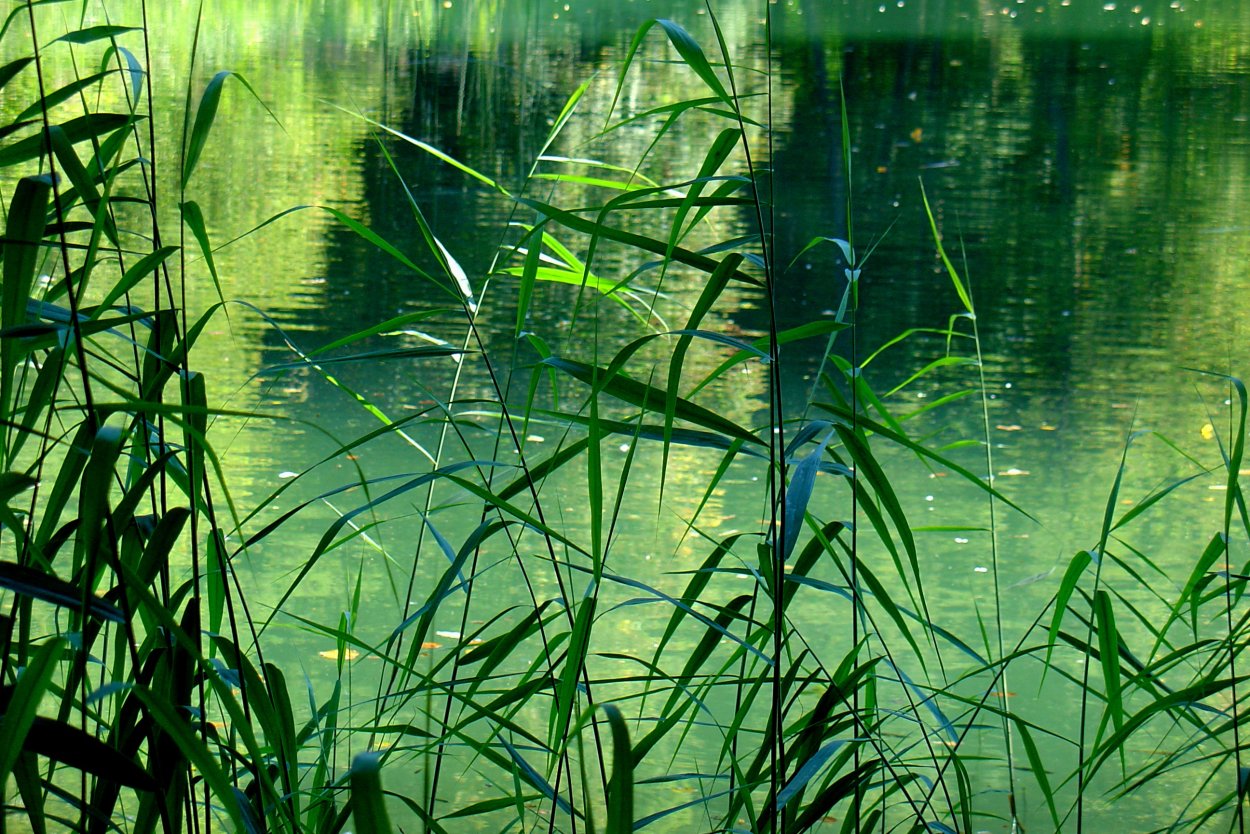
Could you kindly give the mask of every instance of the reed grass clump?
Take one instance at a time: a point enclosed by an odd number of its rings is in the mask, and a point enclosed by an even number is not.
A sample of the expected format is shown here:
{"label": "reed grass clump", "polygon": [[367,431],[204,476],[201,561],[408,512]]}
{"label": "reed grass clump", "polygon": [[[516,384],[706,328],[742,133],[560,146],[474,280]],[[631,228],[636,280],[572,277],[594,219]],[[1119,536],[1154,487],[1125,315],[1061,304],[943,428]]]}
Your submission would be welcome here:
{"label": "reed grass clump", "polygon": [[[331,217],[444,299],[438,315],[458,321],[457,341],[411,333],[430,311],[383,318],[326,345],[304,345],[273,322],[291,356],[262,374],[307,373],[347,397],[373,425],[323,458],[359,461],[339,486],[300,493],[311,466],[249,507],[237,506],[212,439],[213,420],[279,421],[281,415],[218,406],[193,350],[226,298],[196,317],[186,308],[186,281],[217,281],[214,243],[192,187],[224,93],[252,89],[229,71],[187,91],[179,160],[158,158],[147,24],[83,26],[49,41],[39,3],[11,13],[0,39],[24,38],[24,55],[0,69],[0,86],[31,99],[0,136],[6,187],[0,311],[1,526],[0,773],[7,822],[32,830],[385,832],[401,825],[426,831],[875,831],[1082,830],[1100,818],[1092,808],[1186,784],[1185,799],[1160,798],[1152,831],[1243,827],[1239,652],[1246,643],[1244,457],[1246,389],[1231,375],[1220,465],[1165,484],[1126,507],[1121,489],[1135,434],[1112,478],[1099,538],[1071,557],[1041,606],[1023,616],[999,580],[1001,513],[1024,513],[996,487],[987,409],[972,448],[935,447],[917,427],[986,392],[974,297],[920,186],[952,316],[947,329],[909,334],[944,346],[906,385],[944,369],[971,369],[969,385],[917,411],[874,378],[881,345],[862,345],[856,324],[871,254],[847,220],[783,261],[774,250],[768,73],[733,63],[714,13],[701,43],[676,21],[652,20],[634,35],[597,126],[585,128],[579,108],[603,91],[587,82],[570,96],[523,183],[506,185],[397,128],[371,121],[381,154],[405,183],[391,149],[408,145],[450,166],[512,211],[487,270],[470,273],[424,215],[419,191],[403,186],[419,253],[334,208]],[[891,474],[901,459],[951,475],[977,497],[967,513],[984,526],[993,585],[972,634],[937,617],[945,590],[926,577],[925,529],[912,523]],[[1144,514],[1164,511],[1197,478],[1223,481],[1223,521],[1183,577],[1172,577],[1123,535]],[[281,552],[295,524],[328,506],[335,514],[277,591],[247,586],[235,568],[259,544]],[[786,275],[820,246],[835,252],[831,312],[791,325],[777,314]],[[619,94],[642,56],[661,50],[689,69],[693,96],[622,113]],[[332,618],[297,603],[327,559],[362,541],[378,559],[361,563],[346,611]],[[338,370],[364,363],[423,376],[430,403],[396,419],[393,404],[354,389]],[[283,627],[332,643],[335,673],[293,692],[291,672],[264,658]],[[707,149],[697,169],[662,178],[647,175],[668,144],[696,136]],[[1019,680],[1041,682],[1070,708],[1036,715],[1000,697]],[[823,358],[807,397],[794,401],[786,350],[807,341]],[[648,152],[628,166],[599,151],[624,130],[646,132]],[[51,89],[43,69],[63,52],[98,70]],[[363,598],[367,563],[387,569],[395,605]],[[735,414],[717,390],[755,384],[760,413]],[[642,524],[671,571],[638,572]],[[853,168],[844,107],[841,166],[853,219]],[[759,334],[729,326],[729,310],[760,309]],[[574,155],[562,143],[574,123],[595,141]],[[552,327],[542,304],[568,312]],[[386,448],[385,474],[369,463]]]}

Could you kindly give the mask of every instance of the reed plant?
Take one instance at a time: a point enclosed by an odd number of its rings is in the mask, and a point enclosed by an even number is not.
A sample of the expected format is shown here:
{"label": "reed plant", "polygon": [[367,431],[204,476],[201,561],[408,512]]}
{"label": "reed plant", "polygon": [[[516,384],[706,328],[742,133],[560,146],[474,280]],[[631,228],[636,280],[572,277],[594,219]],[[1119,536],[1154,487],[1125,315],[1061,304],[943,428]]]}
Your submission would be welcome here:
{"label": "reed plant", "polygon": [[[904,334],[936,345],[934,361],[897,386],[876,373],[885,345],[862,345],[856,322],[873,249],[856,239],[846,106],[841,140],[848,223],[781,257],[775,248],[771,68],[735,64],[711,7],[699,39],[670,19],[640,27],[607,94],[589,81],[572,93],[522,183],[503,183],[398,128],[366,119],[405,196],[415,243],[392,241],[336,208],[323,210],[445,301],[441,309],[380,319],[328,344],[308,345],[269,320],[291,355],[262,374],[308,373],[347,398],[373,425],[247,508],[238,506],[211,440],[213,420],[288,418],[214,403],[192,348],[227,301],[196,315],[187,310],[187,281],[217,281],[214,245],[193,185],[222,94],[252,89],[229,71],[187,91],[179,160],[158,159],[147,16],[128,25],[83,25],[51,40],[41,33],[43,4],[26,2],[7,18],[0,40],[24,39],[26,55],[0,68],[0,87],[34,91],[0,136],[6,190],[0,335],[4,616],[0,618],[0,775],[7,825],[44,830],[390,832],[393,820],[426,831],[875,831],[1084,830],[1096,817],[1091,807],[1188,785],[1184,801],[1163,800],[1147,831],[1244,830],[1239,655],[1246,642],[1244,452],[1247,393],[1229,374],[1218,466],[1203,465],[1157,432],[1128,437],[1097,540],[1073,556],[1039,607],[1023,616],[999,581],[1001,513],[1025,513],[996,487],[987,408],[979,437],[939,447],[923,428],[970,397],[987,398],[974,294],[920,186],[952,315],[948,328]],[[949,474],[973,495],[967,528],[985,532],[994,585],[974,634],[938,619],[944,590],[926,575],[926,532],[910,519],[892,473],[901,462]],[[473,275],[442,240],[393,150],[413,147],[451,167],[512,211],[488,269]],[[1222,522],[1176,578],[1128,535],[1135,521],[1185,499],[1190,482],[1215,479],[1224,490]],[[294,602],[331,555],[362,542],[381,558],[399,600],[380,628],[362,600],[364,561],[341,617],[308,612]],[[258,544],[281,552],[298,522],[329,506],[335,514],[276,595],[245,585],[235,567]],[[286,671],[264,657],[279,629],[295,627],[334,644],[335,674],[306,684],[308,705],[298,707]],[[622,113],[621,92],[643,58],[661,53],[687,68],[697,95]],[[789,275],[824,248],[834,253],[829,311],[793,324],[778,313]],[[395,404],[353,388],[343,369],[388,364],[422,378],[430,403],[398,419]],[[1123,483],[1134,446],[1167,443],[1191,470],[1125,505]],[[1002,699],[1009,679],[1041,680],[1069,709],[1035,715]],[[968,368],[969,383],[919,409],[900,404],[909,384]],[[824,359],[800,403],[787,377],[790,351],[807,341]],[[667,143],[706,137],[698,169],[659,177]],[[315,468],[350,454],[355,474],[331,489],[299,492]],[[668,548],[660,578],[638,573],[638,524]],[[753,383],[763,406],[756,417],[718,407],[717,391]],[[624,165],[607,150],[622,130],[646,134],[647,154]],[[96,68],[53,90],[44,81],[49,60]],[[413,330],[436,315],[459,323],[456,342]],[[744,304],[763,312],[760,333],[744,333],[727,321]],[[586,103],[599,95],[603,123],[584,129]],[[372,474],[371,457],[399,449],[386,474]],[[631,338],[605,337],[607,320],[631,322]],[[571,124],[594,136],[590,146],[568,149]],[[544,303],[569,311],[554,328],[537,312]],[[738,527],[714,518],[728,490]],[[660,472],[658,490],[639,489],[643,469]],[[509,333],[485,326],[503,308]]]}

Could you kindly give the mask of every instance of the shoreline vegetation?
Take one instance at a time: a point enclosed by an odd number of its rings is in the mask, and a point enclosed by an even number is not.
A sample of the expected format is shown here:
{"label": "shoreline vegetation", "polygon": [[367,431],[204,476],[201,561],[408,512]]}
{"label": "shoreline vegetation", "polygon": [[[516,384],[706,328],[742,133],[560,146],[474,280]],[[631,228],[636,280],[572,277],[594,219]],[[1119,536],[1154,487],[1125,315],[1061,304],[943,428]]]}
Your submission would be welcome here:
{"label": "shoreline vegetation", "polygon": [[[1224,413],[1207,416],[1222,462],[1212,470],[1154,431],[1130,434],[1108,487],[1101,533],[1044,582],[1045,602],[1028,613],[999,578],[1002,517],[1029,513],[998,490],[975,299],[959,254],[919,183],[949,327],[899,336],[944,344],[941,354],[898,387],[875,387],[873,361],[890,346],[859,341],[860,281],[871,280],[873,243],[856,239],[854,194],[846,187],[845,228],[801,232],[810,243],[783,263],[772,246],[768,68],[736,64],[711,3],[697,31],[660,18],[636,31],[605,102],[588,81],[572,91],[520,186],[508,186],[415,136],[355,113],[402,184],[391,148],[418,149],[510,209],[491,266],[480,275],[461,266],[410,182],[402,187],[419,254],[337,207],[303,205],[264,219],[243,240],[218,241],[194,187],[224,98],[247,97],[278,131],[277,119],[241,74],[190,64],[182,113],[153,113],[157,38],[145,16],[49,33],[48,3],[18,3],[3,23],[5,123],[0,135],[4,211],[0,311],[0,779],[5,805],[0,831],[174,832],[606,831],[1102,831],[1120,802],[1143,797],[1159,812],[1141,831],[1242,831],[1250,765],[1242,751],[1247,629],[1246,388],[1232,375],[1203,372],[1228,394]],[[443,298],[440,310],[379,317],[331,343],[309,347],[248,301],[224,296],[217,266],[222,250],[309,211],[322,214]],[[299,414],[220,406],[196,361],[199,340],[235,315],[258,316],[289,351],[289,361],[260,370],[266,380],[299,372],[338,392],[371,427],[355,438],[332,438],[324,461],[352,461],[333,489],[307,491],[303,469],[261,499],[239,502],[214,442],[223,424],[319,427]],[[926,573],[925,548],[889,474],[902,459],[963,488],[970,521],[946,532],[980,535],[991,591],[954,604]],[[1222,519],[1179,576],[1123,537],[1136,521],[1188,499],[1185,487],[1198,479],[1222,488]],[[380,630],[361,561],[348,610],[330,615],[295,604],[303,584],[343,548],[365,544],[402,604]],[[776,313],[785,275],[819,249],[837,252],[828,309],[791,324]],[[600,143],[627,129],[650,131],[648,152],[631,167],[565,153],[562,132],[594,110]],[[365,363],[432,379],[426,404],[397,417],[340,371]],[[630,572],[633,526],[666,523],[696,561],[654,583]],[[642,60],[681,61],[698,89],[697,97],[625,106],[623,94]],[[336,513],[275,587],[248,587],[250,551],[285,552],[294,528],[328,506]],[[1136,499],[1120,489],[1135,443],[1166,444],[1189,471]],[[325,642],[336,674],[316,681],[266,654],[292,626]],[[748,422],[707,400],[748,371],[767,406]],[[976,403],[979,435],[938,448],[917,428]],[[825,345],[803,402],[787,379],[787,345]],[[751,483],[753,505],[734,508],[740,529],[723,535],[707,520],[730,482]],[[667,142],[708,136],[698,169],[660,174]],[[897,392],[930,375],[966,381],[943,396],[901,408]],[[765,313],[766,331],[752,335],[723,324],[746,301]],[[1031,687],[1067,707],[1041,716],[1008,699]],[[531,308],[544,297],[569,311],[558,331],[546,332]],[[187,282],[211,281],[217,300],[202,312],[187,308]],[[483,332],[482,310],[507,300],[511,332]],[[158,156],[157,129],[180,122],[179,157]],[[977,628],[959,630],[942,619],[952,604],[976,609]],[[846,102],[842,103],[841,174],[853,182]],[[632,322],[634,338],[602,337],[600,323],[612,317]],[[674,304],[666,289],[679,280],[699,288],[690,305]],[[660,470],[658,495],[634,487],[642,468]],[[459,322],[455,340],[426,334],[430,320]],[[394,458],[380,476],[367,464],[381,446]],[[74,78],[53,86],[46,68],[54,62]],[[640,609],[656,633],[629,630]]]}

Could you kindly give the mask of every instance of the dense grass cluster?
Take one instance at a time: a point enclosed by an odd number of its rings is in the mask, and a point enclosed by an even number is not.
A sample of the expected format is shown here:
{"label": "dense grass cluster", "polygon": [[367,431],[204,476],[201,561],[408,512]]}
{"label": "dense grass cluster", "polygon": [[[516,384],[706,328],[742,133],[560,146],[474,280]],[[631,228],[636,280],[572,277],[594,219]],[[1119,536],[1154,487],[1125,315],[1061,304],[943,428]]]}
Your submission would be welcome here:
{"label": "dense grass cluster", "polygon": [[[374,123],[382,152],[405,142],[452,166],[514,211],[487,274],[468,275],[406,190],[419,256],[333,208],[324,211],[444,297],[461,324],[461,342],[377,343],[431,316],[425,312],[378,320],[326,346],[290,345],[290,365],[343,390],[377,426],[326,457],[362,456],[389,438],[412,452],[399,474],[366,474],[263,517],[300,477],[251,507],[235,506],[208,427],[216,418],[276,416],[228,412],[209,399],[194,347],[227,300],[194,317],[186,308],[186,281],[218,278],[205,211],[188,194],[224,91],[250,93],[246,80],[225,71],[187,92],[179,159],[158,159],[146,19],[47,35],[40,2],[15,7],[0,35],[20,57],[0,68],[5,104],[0,153],[5,206],[0,307],[0,779],[5,805],[0,830],[382,832],[402,813],[405,831],[894,831],[1083,830],[1095,805],[1143,795],[1159,809],[1151,830],[1245,830],[1240,653],[1246,642],[1244,460],[1246,389],[1231,377],[1220,468],[1165,484],[1127,507],[1112,472],[1101,535],[1069,560],[1044,606],[1022,618],[998,585],[997,512],[1023,512],[996,490],[988,435],[976,466],[928,445],[910,428],[985,386],[983,381],[905,414],[871,380],[872,350],[855,333],[866,255],[852,228],[825,230],[788,265],[774,255],[767,171],[767,75],[735,66],[712,14],[707,51],[678,23],[653,20],[635,34],[615,87],[618,96],[642,49],[669,49],[699,82],[700,96],[624,115],[612,101],[600,140],[623,128],[651,130],[650,153],[632,169],[559,155],[560,137],[593,87],[573,92],[525,182],[506,186],[402,131]],[[970,486],[970,518],[986,516],[993,591],[977,634],[962,634],[930,613],[943,590],[924,578],[925,552],[881,459],[893,449]],[[384,554],[403,569],[403,605],[380,638],[358,628],[361,584],[343,617],[326,621],[290,603],[327,554],[416,513],[413,552]],[[1164,509],[1188,479],[1218,478],[1224,487],[1223,525],[1174,577],[1118,537],[1139,516]],[[290,526],[329,499],[349,495],[359,503],[339,512],[266,610],[233,568],[259,542],[279,551]],[[628,571],[628,518],[662,517],[675,489],[696,496],[675,537],[699,562],[655,584]],[[274,623],[295,623],[337,645],[335,680],[302,703],[265,651]],[[330,371],[346,363],[388,363],[449,381],[429,405],[399,420]],[[837,251],[836,310],[784,327],[774,310],[783,275],[819,245]],[[947,355],[919,373],[981,364],[974,299],[928,211],[952,309]],[[748,363],[763,376],[764,419],[749,425],[705,401]],[[701,166],[669,182],[648,178],[649,162],[690,122],[709,138]],[[823,343],[824,360],[807,403],[784,400],[785,345]],[[737,512],[749,529],[719,534],[702,513],[730,480],[756,478],[755,505]],[[999,698],[1014,675],[1043,680],[1072,707],[1044,720]],[[631,479],[645,465],[670,475],[677,460],[700,462],[701,483],[661,476],[661,494],[638,494]],[[755,338],[723,327],[725,309],[746,302],[767,311],[768,331]],[[538,332],[531,306],[548,293],[572,310],[566,332]],[[622,647],[617,624],[634,609],[661,610],[645,644]],[[639,335],[621,344],[596,336],[601,315],[633,319]],[[512,333],[482,333],[482,310],[514,303]],[[665,283],[698,287],[688,308],[666,305]],[[44,82],[49,62],[76,67],[74,81],[55,88]],[[468,366],[489,390],[462,393]],[[843,112],[843,171],[853,179]],[[426,655],[437,628],[447,651]]]}

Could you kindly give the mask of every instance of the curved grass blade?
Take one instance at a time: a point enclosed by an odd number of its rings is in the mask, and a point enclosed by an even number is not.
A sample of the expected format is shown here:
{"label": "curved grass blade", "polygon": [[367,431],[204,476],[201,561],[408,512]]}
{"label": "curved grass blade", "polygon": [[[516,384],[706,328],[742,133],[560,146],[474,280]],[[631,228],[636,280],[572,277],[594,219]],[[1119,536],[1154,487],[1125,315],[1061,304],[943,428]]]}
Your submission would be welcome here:
{"label": "curved grass blade", "polygon": [[783,510],[783,525],[785,529],[785,536],[779,558],[784,562],[788,559],[796,544],[814,487],[816,478],[825,449],[835,433],[835,429],[831,428],[821,442],[813,449],[807,453],[793,470],[790,483],[785,496],[785,506]]}
{"label": "curved grass blade", "polygon": [[723,102],[736,112],[737,108],[712,68],[701,48],[686,30],[672,20],[664,19],[652,19],[642,24],[635,34],[623,61],[613,99],[605,118],[605,128],[610,121],[623,89],[625,78],[636,54],[646,36],[653,26],[660,25],[681,58],[707,85],[718,101]]}
{"label": "curved grass blade", "polygon": [[105,780],[140,791],[152,791],[157,787],[151,776],[135,761],[104,742],[76,727],[46,717],[36,716],[25,740],[24,749]]}
{"label": "curved grass blade", "polygon": [[0,792],[5,791],[8,779],[23,749],[29,732],[35,720],[37,707],[50,686],[53,673],[62,653],[63,641],[58,636],[43,643],[26,666],[13,688],[4,713],[0,718]]}
{"label": "curved grass blade", "polygon": [[[13,60],[0,68],[0,90],[23,70],[35,60],[31,57],[27,56]],[[21,121],[16,118],[11,121]]]}
{"label": "curved grass blade", "polygon": [[1047,652],[1043,666],[1042,681],[1043,683],[1047,672],[1051,667],[1051,657],[1063,618],[1067,610],[1069,602],[1083,572],[1093,561],[1092,553],[1083,549],[1073,557],[1062,579],[1055,600],[1051,623],[1049,628]]}
{"label": "curved grass blade", "polygon": [[611,730],[613,748],[612,753],[612,774],[608,785],[606,834],[631,834],[633,829],[633,789],[634,783],[633,762],[628,731],[622,714],[614,704],[604,704],[603,708]]}
{"label": "curved grass blade", "polygon": [[[597,391],[602,391],[632,405],[642,408],[647,408],[666,402],[667,392],[618,373],[610,375],[607,370],[573,360],[553,356],[542,360],[542,364],[554,367],[587,384]],[[758,445],[766,445],[757,436],[720,415],[681,397],[675,397],[674,414],[681,419],[725,435]]]}
{"label": "curved grass blade", "polygon": [[[99,137],[130,126],[143,117],[133,117],[127,114],[93,113],[72,119],[60,125],[70,143],[74,144]],[[24,138],[0,150],[0,169],[36,159],[43,154],[46,140],[42,134]]]}
{"label": "curved grass blade", "polygon": [[85,594],[81,588],[57,577],[33,568],[10,562],[0,562],[0,586],[13,592],[69,609],[80,609],[85,595],[88,601],[87,611],[90,615],[109,622],[121,623],[125,620],[120,609],[90,594]]}
{"label": "curved grass blade", "polygon": [[[57,105],[72,98],[77,94],[95,84],[114,72],[116,70],[107,70],[96,74],[71,82],[56,90],[48,93],[19,113],[12,121],[19,122],[27,120],[40,118],[45,108],[50,110]],[[0,79],[0,86],[2,86],[2,79]]]}
{"label": "curved grass blade", "polygon": [[1098,638],[1100,659],[1103,669],[1107,712],[1117,732],[1122,729],[1124,722],[1124,708],[1120,676],[1120,642],[1110,596],[1105,589],[1098,589],[1095,593],[1093,610]]}
{"label": "curved grass blade", "polygon": [[140,282],[154,271],[179,249],[175,246],[166,246],[149,253],[129,267],[123,275],[109,290],[104,298],[92,313],[91,318],[97,318],[110,308]]}
{"label": "curved grass blade", "polygon": [[202,153],[213,125],[226,79],[234,77],[281,128],[281,123],[270,109],[242,75],[228,70],[217,72],[206,86],[199,102],[189,136],[185,137],[186,149],[182,174],[182,186],[185,191]]}
{"label": "curved grass blade", "polygon": [[[46,176],[19,179],[10,204],[2,253],[3,261],[1,274],[3,285],[0,295],[0,328],[6,331],[25,322],[37,264],[41,256],[38,245],[44,236],[46,212],[52,189],[51,182]],[[13,338],[0,339],[0,423],[7,421],[12,413],[17,357]]]}
{"label": "curved grass blade", "polygon": [[70,32],[53,40],[52,43],[65,42],[79,45],[83,45],[101,40],[112,39],[127,32],[140,31],[140,27],[116,25],[97,25]]}

